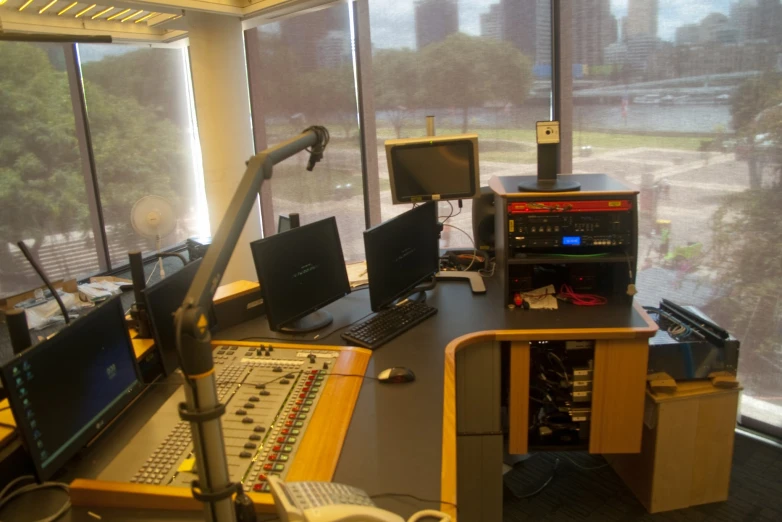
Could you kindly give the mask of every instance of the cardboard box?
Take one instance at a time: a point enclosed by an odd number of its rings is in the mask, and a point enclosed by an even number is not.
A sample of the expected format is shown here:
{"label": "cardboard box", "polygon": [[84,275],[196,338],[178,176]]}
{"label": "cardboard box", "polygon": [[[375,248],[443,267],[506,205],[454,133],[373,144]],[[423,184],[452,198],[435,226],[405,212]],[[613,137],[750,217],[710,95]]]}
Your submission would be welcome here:
{"label": "cardboard box", "polygon": [[674,393],[647,393],[641,453],[606,456],[614,469],[650,513],[654,513],[727,500],[732,462],[737,410],[741,388],[727,389],[714,387],[710,381],[692,381],[679,384]]}

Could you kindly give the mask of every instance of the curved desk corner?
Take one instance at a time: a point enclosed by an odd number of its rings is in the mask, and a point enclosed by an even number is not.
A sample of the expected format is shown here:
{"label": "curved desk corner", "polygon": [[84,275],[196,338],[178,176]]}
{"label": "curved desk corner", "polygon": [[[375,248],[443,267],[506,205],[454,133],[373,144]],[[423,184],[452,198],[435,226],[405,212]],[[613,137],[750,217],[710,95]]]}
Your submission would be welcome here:
{"label": "curved desk corner", "polygon": [[[589,453],[639,453],[641,446],[648,347],[648,340],[659,329],[636,300],[632,306],[646,325],[637,327],[503,330],[489,330],[463,335],[450,342],[445,350],[442,433],[441,492],[441,510],[456,519],[458,500],[457,406],[459,385],[457,381],[457,353],[490,343],[497,347],[499,342],[510,342],[510,374],[515,377],[510,381],[509,402],[509,453],[514,454],[527,454],[530,353],[530,342],[540,341],[595,340],[595,348],[591,427],[589,445]],[[501,436],[501,432],[486,432],[487,436]],[[475,502],[486,502],[482,499]]]}

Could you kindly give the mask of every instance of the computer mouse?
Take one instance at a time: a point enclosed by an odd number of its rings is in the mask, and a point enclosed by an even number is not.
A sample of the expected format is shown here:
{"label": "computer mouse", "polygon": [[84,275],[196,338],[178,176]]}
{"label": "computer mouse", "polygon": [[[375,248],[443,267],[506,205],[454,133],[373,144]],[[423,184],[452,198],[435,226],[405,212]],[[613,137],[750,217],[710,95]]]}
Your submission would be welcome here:
{"label": "computer mouse", "polygon": [[393,367],[380,372],[377,377],[378,381],[382,383],[403,383],[412,382],[415,380],[415,376],[411,369],[403,367]]}

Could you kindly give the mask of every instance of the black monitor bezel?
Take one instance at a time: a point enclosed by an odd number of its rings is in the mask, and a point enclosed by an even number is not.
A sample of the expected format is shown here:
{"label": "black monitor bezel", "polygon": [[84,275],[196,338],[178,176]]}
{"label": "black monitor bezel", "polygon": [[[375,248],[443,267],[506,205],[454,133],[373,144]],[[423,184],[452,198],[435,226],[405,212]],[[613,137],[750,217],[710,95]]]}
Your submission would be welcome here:
{"label": "black monitor bezel", "polygon": [[[392,297],[381,300],[376,298],[377,292],[372,293],[373,284],[373,280],[377,281],[378,277],[371,277],[376,271],[371,265],[369,251],[375,246],[368,244],[368,238],[371,242],[372,237],[385,229],[385,227],[392,226],[398,221],[409,215],[412,212],[422,212],[424,208],[431,205],[433,209],[434,218],[437,222],[438,207],[436,201],[429,201],[413,208],[363,232],[365,251],[367,262],[367,272],[371,311],[377,312],[388,306],[401,297],[407,294],[417,286],[423,282],[435,276],[439,271],[439,245],[435,247],[434,265],[436,268],[432,272],[428,273],[395,294]],[[378,245],[378,249],[382,248],[382,245]],[[439,240],[435,238],[436,244]]]}
{"label": "black monitor bezel", "polygon": [[[125,315],[120,296],[115,296],[62,329],[54,336],[25,350],[3,364],[0,370],[3,385],[8,393],[8,398],[23,443],[33,464],[37,478],[41,481],[47,480],[53,476],[91,440],[102,432],[141,392],[144,388],[130,334],[125,326]],[[89,328],[90,322],[100,319],[113,308],[120,320],[131,358],[136,378],[135,384],[121,396],[121,400],[112,405],[101,417],[93,420],[90,427],[81,434],[71,443],[71,447],[60,454],[45,469],[39,455],[33,449],[33,434],[28,424],[17,420],[22,418],[24,409],[19,396],[14,392],[15,388],[9,386],[13,366],[28,359],[34,354],[62,342],[61,348],[67,348],[71,346],[78,346],[78,339],[72,340],[73,336],[83,335],[85,327]]]}
{"label": "black monitor bezel", "polygon": [[[181,366],[180,356],[176,351],[176,347],[173,347],[177,357],[176,365],[169,368],[163,343],[161,341],[155,317],[154,295],[150,296],[168,284],[171,284],[171,278],[176,276],[186,269],[193,269],[192,265],[196,265],[195,271],[197,272],[197,266],[202,262],[203,258],[199,258],[188,262],[184,267],[165,278],[158,281],[142,290],[142,294],[147,311],[147,314],[155,343],[155,348],[160,358],[163,375],[168,376]],[[209,307],[208,313],[210,329],[213,332],[217,327],[216,313],[213,305]],[[192,280],[185,290],[185,295],[192,282]],[[195,278],[195,274],[193,274],[193,279]]]}
{"label": "black monitor bezel", "polygon": [[[281,234],[275,234],[250,243],[251,250],[265,306],[265,311],[270,329],[277,332],[283,327],[324,307],[351,293],[350,283],[344,263],[344,255],[336,219],[334,216],[291,229]],[[295,234],[300,234],[315,226],[323,226],[325,222],[330,223],[337,238],[337,245],[339,252],[339,256],[345,269],[344,274],[345,292],[339,295],[335,295],[318,304],[303,311],[292,317],[281,320],[275,315],[274,306],[274,299],[270,300],[267,287],[264,283],[265,278],[264,269],[264,264],[260,258],[263,254],[259,252],[259,247],[265,247],[281,240],[288,241],[295,239]]]}
{"label": "black monitor bezel", "polygon": [[435,138],[430,141],[423,141],[401,144],[393,144],[389,151],[390,156],[389,161],[392,165],[396,165],[396,154],[402,151],[421,148],[431,148],[456,145],[466,143],[470,146],[469,161],[469,169],[470,191],[465,193],[444,194],[430,195],[407,196],[401,197],[396,187],[396,168],[391,168],[389,172],[393,199],[395,204],[419,203],[431,201],[445,201],[475,198],[481,188],[476,171],[477,167],[475,158],[476,154],[476,144],[474,138],[464,138],[441,140]]}

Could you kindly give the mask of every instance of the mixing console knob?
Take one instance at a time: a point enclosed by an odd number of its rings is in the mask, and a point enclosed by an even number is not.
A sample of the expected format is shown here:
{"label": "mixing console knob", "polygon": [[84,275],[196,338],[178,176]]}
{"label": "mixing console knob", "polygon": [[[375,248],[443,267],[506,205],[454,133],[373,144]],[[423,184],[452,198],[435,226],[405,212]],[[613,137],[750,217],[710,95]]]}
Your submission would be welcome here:
{"label": "mixing console knob", "polygon": [[256,434],[252,434],[249,436],[249,440],[253,441],[257,441],[261,440],[261,436]]}
{"label": "mixing console knob", "polygon": [[270,392],[265,390],[263,390],[258,394],[262,396],[266,396],[270,395]]}
{"label": "mixing console knob", "polygon": [[284,385],[289,384],[290,381],[286,379],[279,380],[280,384]]}
{"label": "mixing console knob", "polygon": [[265,389],[265,384],[256,384],[255,388],[258,389],[262,390]]}
{"label": "mixing console knob", "polygon": [[289,373],[285,375],[285,378],[290,379],[296,378],[294,373]]}
{"label": "mixing console knob", "polygon": [[329,368],[329,366],[327,362],[324,362],[323,367],[324,370],[328,370]]}
{"label": "mixing console knob", "polygon": [[246,417],[242,419],[242,423],[249,424],[254,422],[252,418],[248,417]]}
{"label": "mixing console knob", "polygon": [[242,451],[239,455],[240,458],[251,458],[252,456],[252,454],[250,452],[246,451]]}
{"label": "mixing console knob", "polygon": [[259,433],[265,432],[265,427],[259,425],[254,427],[254,432]]}
{"label": "mixing console knob", "polygon": [[273,372],[282,372],[282,367],[277,366],[273,368]]}
{"label": "mixing console knob", "polygon": [[248,442],[244,444],[244,448],[249,449],[255,449],[256,447],[256,445],[255,444],[251,442]]}
{"label": "mixing console knob", "polygon": [[267,348],[269,352],[273,351],[274,349],[272,345],[270,343]]}
{"label": "mixing console knob", "polygon": [[309,354],[309,360],[311,364],[314,364],[316,361],[316,356],[313,354]]}

